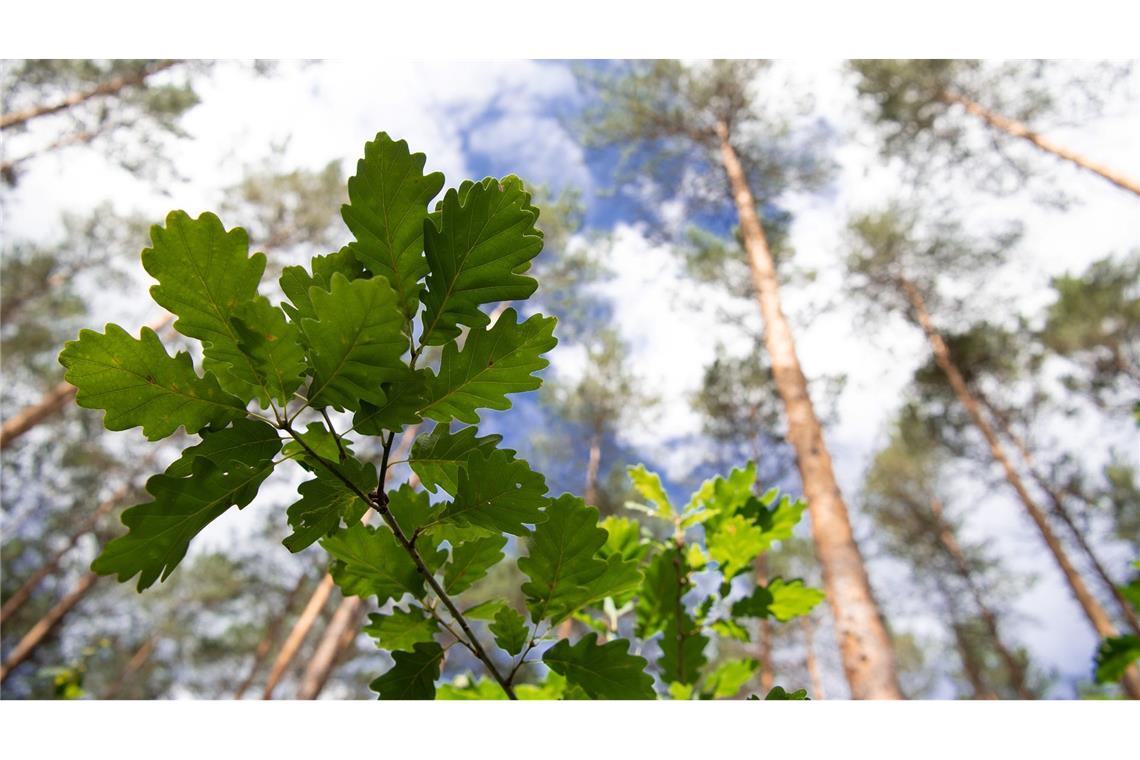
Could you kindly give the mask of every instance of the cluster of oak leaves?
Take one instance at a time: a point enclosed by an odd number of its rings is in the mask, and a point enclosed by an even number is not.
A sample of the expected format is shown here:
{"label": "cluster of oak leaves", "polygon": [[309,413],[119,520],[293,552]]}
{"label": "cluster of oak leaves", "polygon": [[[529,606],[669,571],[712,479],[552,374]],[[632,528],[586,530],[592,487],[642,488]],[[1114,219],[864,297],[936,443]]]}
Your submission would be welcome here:
{"label": "cluster of oak leaves", "polygon": [[[164,439],[182,427],[199,439],[145,486],[152,500],[126,510],[122,519],[129,532],[107,544],[92,569],[125,581],[137,575],[140,591],[173,572],[197,534],[231,507],[248,505],[277,466],[291,461],[311,475],[286,513],[292,532],[283,544],[296,553],[318,541],[331,557],[331,573],[343,594],[377,599],[366,630],[395,663],[371,684],[381,699],[480,698],[580,699],[727,698],[737,696],[757,672],[753,659],[723,659],[711,666],[720,639],[749,640],[748,618],[790,619],[808,612],[824,595],[794,579],[756,585],[749,570],[757,557],[793,531],[805,504],[758,491],[754,464],[706,482],[683,508],[671,503],[658,476],[638,466],[629,471],[648,519],[605,518],[574,495],[549,496],[544,478],[493,435],[478,437],[478,409],[509,409],[507,394],[538,389],[557,320],[537,314],[523,321],[508,307],[493,322],[482,306],[526,300],[538,286],[525,272],[543,245],[536,209],[518,177],[464,182],[428,208],[445,183],[441,173],[424,174],[425,157],[382,133],[366,145],[341,214],[355,240],[341,250],[282,270],[280,306],[258,293],[267,258],[250,250],[244,229],[226,230],[215,215],[171,212],[142,255],[154,300],[176,317],[175,330],[202,343],[200,369],[185,351],[171,357],[152,328],[135,337],[112,323],[101,333],[85,329],[59,355],[81,406],[104,410],[108,430],[140,427],[149,440]],[[461,609],[458,601],[510,553],[524,577],[525,611],[494,599]],[[407,462],[423,489],[407,484],[385,492],[393,440],[425,430],[428,419],[436,424],[412,442]],[[438,686],[446,646],[469,649],[486,672]],[[777,686],[767,698],[804,699]],[[586,634],[565,636],[569,618]]]}

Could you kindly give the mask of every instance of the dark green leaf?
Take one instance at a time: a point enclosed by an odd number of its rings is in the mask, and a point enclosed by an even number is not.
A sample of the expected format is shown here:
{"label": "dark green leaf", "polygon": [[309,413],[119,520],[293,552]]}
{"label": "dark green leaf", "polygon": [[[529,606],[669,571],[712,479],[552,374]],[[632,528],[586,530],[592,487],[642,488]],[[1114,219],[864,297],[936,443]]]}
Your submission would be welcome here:
{"label": "dark green leaf", "polygon": [[421,297],[426,305],[421,342],[425,345],[443,345],[459,335],[459,325],[481,328],[488,324],[488,317],[479,308],[480,304],[527,299],[535,290],[538,282],[522,274],[542,248],[542,237],[534,228],[537,215],[530,203],[530,197],[517,177],[509,176],[500,181],[492,178],[467,186],[463,195],[454,189],[448,191],[441,202],[438,222],[430,221],[425,225],[424,247],[429,270],[426,281],[427,289]]}
{"label": "dark green leaf", "polygon": [[453,547],[450,562],[444,567],[444,588],[448,594],[460,594],[477,581],[485,576],[488,570],[505,557],[502,551],[507,542],[506,536],[494,535],[461,543]]}
{"label": "dark green leaf", "polygon": [[673,615],[681,598],[688,589],[684,555],[674,546],[670,546],[653,557],[646,568],[644,580],[635,607],[637,622],[636,632],[639,637],[646,638],[663,629]]}
{"label": "dark green leaf", "polygon": [[443,649],[436,642],[421,642],[415,644],[412,652],[398,651],[391,653],[396,664],[384,674],[371,682],[370,688],[378,693],[381,700],[430,700],[435,698],[435,681],[439,676],[444,653]]}
{"label": "dark green leaf", "polygon": [[823,591],[805,586],[801,578],[787,581],[777,576],[771,580],[766,587],[758,585],[749,596],[736,602],[732,608],[732,616],[737,617],[753,617],[762,618],[773,617],[782,622],[808,614],[825,596]]}
{"label": "dark green leaf", "polygon": [[527,541],[528,555],[518,560],[518,567],[530,580],[522,586],[534,621],[549,617],[555,625],[574,612],[588,585],[599,578],[606,571],[606,563],[596,556],[608,535],[598,525],[598,511],[575,496],[564,494],[551,502],[546,511],[546,521],[537,526],[534,535]]}
{"label": "dark green leaf", "polygon": [[511,608],[503,606],[497,613],[489,628],[498,646],[512,656],[519,654],[526,645],[529,634],[524,617]]}
{"label": "dark green leaf", "polygon": [[646,672],[647,662],[644,658],[628,653],[629,640],[618,639],[597,647],[597,634],[592,633],[585,636],[572,646],[564,638],[545,652],[543,662],[554,671],[565,677],[569,683],[578,686],[592,699],[624,700],[629,699],[654,699],[653,678]]}
{"label": "dark green leaf", "polygon": [[389,599],[399,600],[406,591],[419,599],[424,594],[423,581],[413,561],[386,527],[374,528],[360,523],[356,523],[346,529],[322,540],[321,545],[335,558],[331,571],[334,580],[346,595],[365,597],[376,595],[381,606]]}
{"label": "dark green leaf", "polygon": [[478,438],[476,427],[464,428],[454,433],[450,432],[446,424],[436,426],[430,434],[416,438],[411,450],[410,467],[419,477],[425,489],[434,493],[439,486],[452,495],[457,493],[460,468],[466,467],[471,457],[477,452],[489,454],[503,438],[499,434]]}
{"label": "dark green leaf", "polygon": [[300,343],[300,330],[292,323],[287,321],[281,309],[273,306],[263,297],[259,297],[237,308],[231,322],[238,340],[238,347],[249,362],[230,367],[230,373],[251,385],[265,390],[260,399],[262,408],[268,407],[268,399],[272,398],[284,407],[301,384],[306,368],[304,352]]}
{"label": "dark green leaf", "polygon": [[1096,659],[1095,679],[1099,683],[1109,683],[1121,679],[1129,665],[1140,660],[1140,636],[1134,635],[1124,635],[1104,639],[1097,652]]}
{"label": "dark green leaf", "polygon": [[179,478],[191,476],[194,460],[200,457],[219,464],[232,460],[242,462],[255,462],[272,458],[281,448],[281,441],[276,430],[266,423],[251,419],[238,419],[225,429],[203,431],[201,442],[184,450],[178,459],[171,463],[165,471],[166,475]]}
{"label": "dark green leaf", "polygon": [[104,425],[110,430],[124,430],[140,425],[148,440],[157,440],[173,434],[180,426],[193,433],[208,425],[222,425],[245,416],[245,407],[241,400],[222,391],[212,374],[201,378],[195,373],[189,354],[183,353],[169,356],[155,332],[149,328],[143,328],[137,340],[119,326],[109,323],[104,334],[82,329],[77,340],[67,342],[58,360],[67,368],[65,379],[77,388],[76,403],[82,407],[105,410]]}
{"label": "dark green leaf", "polygon": [[[301,484],[298,489],[301,499],[288,508],[287,519],[294,532],[283,540],[283,544],[292,552],[299,552],[318,540],[338,530],[342,524],[350,526],[359,522],[369,505],[341,479],[334,475],[324,466],[314,468],[315,478]],[[337,470],[355,484],[359,490],[368,495],[377,485],[377,474],[374,466],[350,457],[342,462],[332,459]]]}
{"label": "dark green leaf", "polygon": [[401,309],[408,320],[414,317],[419,305],[420,279],[429,272],[423,252],[424,226],[428,216],[428,204],[443,187],[444,176],[437,172],[424,175],[425,156],[421,153],[411,153],[405,140],[394,141],[383,131],[365,145],[364,157],[358,161],[356,175],[348,180],[349,203],[341,208],[342,217],[357,240],[349,245],[356,258],[377,275],[386,278],[396,292]]}
{"label": "dark green leaf", "polygon": [[487,455],[474,453],[465,469],[461,470],[455,500],[443,510],[442,518],[463,525],[472,525],[518,536],[526,535],[530,532],[525,526],[545,522],[546,516],[541,509],[547,505],[545,478],[540,474],[533,472],[525,461],[512,458],[507,451],[496,450]]}
{"label": "dark green leaf", "polygon": [[662,654],[658,662],[661,669],[661,676],[664,681],[691,684],[695,683],[706,660],[703,652],[710,639],[702,633],[689,614],[682,612],[678,615],[676,608],[673,615],[668,618],[660,644]]}
{"label": "dark green leaf", "polygon": [[386,431],[397,431],[408,425],[419,423],[421,419],[418,411],[428,403],[426,378],[428,374],[426,370],[413,370],[405,368],[401,378],[383,385],[385,401],[382,405],[377,406],[367,402],[362,402],[360,409],[353,417],[353,429],[365,435],[379,435]]}
{"label": "dark green leaf", "polygon": [[541,356],[558,344],[552,333],[556,322],[554,318],[535,315],[521,323],[517,323],[515,309],[507,309],[489,330],[472,329],[461,351],[454,342],[444,348],[438,375],[428,379],[429,403],[420,411],[424,416],[446,424],[453,419],[475,424],[480,420],[476,410],[480,408],[503,410],[511,408],[506,394],[530,391],[540,387],[542,381],[531,374],[546,367],[549,362]]}
{"label": "dark green leaf", "polygon": [[806,689],[802,689],[792,692],[788,692],[782,687],[776,686],[766,695],[765,700],[784,701],[809,700]]}
{"label": "dark green leaf", "polygon": [[416,643],[432,641],[439,628],[436,620],[417,607],[413,607],[407,612],[395,607],[390,614],[373,613],[369,615],[369,624],[362,630],[374,639],[378,647],[391,651],[401,650],[412,651]]}
{"label": "dark green leaf", "polygon": [[331,290],[331,281],[334,275],[340,274],[350,281],[365,277],[365,272],[350,250],[346,247],[335,253],[315,256],[311,260],[312,273],[301,266],[292,266],[284,268],[279,281],[282,290],[290,300],[281,305],[292,321],[299,324],[304,318],[317,320],[318,316],[312,302],[310,290],[314,287],[327,291]]}

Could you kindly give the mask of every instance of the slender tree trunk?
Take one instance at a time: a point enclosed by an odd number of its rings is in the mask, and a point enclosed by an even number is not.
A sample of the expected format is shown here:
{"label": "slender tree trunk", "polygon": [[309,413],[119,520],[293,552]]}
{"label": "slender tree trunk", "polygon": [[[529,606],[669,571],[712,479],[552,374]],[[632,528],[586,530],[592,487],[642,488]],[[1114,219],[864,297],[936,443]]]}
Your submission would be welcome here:
{"label": "slender tree trunk", "polygon": [[8,658],[0,667],[0,683],[7,679],[11,672],[32,654],[58,624],[66,614],[82,601],[98,579],[96,573],[90,572],[83,576],[73,589],[32,626],[9,654]]}
{"label": "slender tree trunk", "polygon": [[968,561],[955,535],[943,517],[941,504],[937,500],[931,502],[931,509],[934,515],[939,542],[945,550],[953,563],[959,576],[970,591],[971,595],[990,636],[994,647],[1005,665],[1012,686],[1021,699],[1030,700],[1037,698],[1026,686],[1024,667],[1007,645],[999,632],[996,614],[986,602]]}
{"label": "slender tree trunk", "polygon": [[270,621],[262,638],[257,644],[254,654],[254,659],[246,676],[234,694],[233,699],[238,700],[242,698],[253,682],[276,642],[285,620],[291,613],[298,597],[308,581],[308,576],[302,573],[294,587],[287,596],[285,605],[280,614]]}
{"label": "slender tree trunk", "polygon": [[986,684],[982,674],[982,666],[978,661],[975,653],[971,646],[963,626],[955,621],[952,626],[959,655],[963,668],[964,673],[972,688],[974,699],[983,700],[995,700],[999,697]]}
{"label": "slender tree trunk", "polygon": [[124,500],[130,490],[129,484],[124,484],[102,503],[84,520],[62,548],[56,552],[19,587],[0,608],[0,622],[7,619],[16,611],[24,605],[40,582],[58,569],[63,557],[72,550],[83,536],[90,532],[101,518]]}
{"label": "slender tree trunk", "polygon": [[1082,531],[1076,524],[1064,501],[1063,495],[1044,475],[1037,466],[1036,461],[1025,440],[1013,430],[1008,417],[1002,413],[983,396],[980,396],[981,403],[998,423],[1003,435],[1014,443],[1031,477],[1041,490],[1045,492],[1049,498],[1053,513],[1067,528],[1071,536],[1089,561],[1097,575],[1112,595],[1129,627],[1136,633],[1140,635],[1140,622],[1131,605],[1109,573]]}
{"label": "slender tree trunk", "polygon": [[[367,601],[359,597],[352,596],[343,598],[336,609],[302,675],[297,694],[297,699],[317,699],[344,650],[353,640],[357,621]],[[405,430],[392,458],[397,460],[406,459],[419,426],[415,425]],[[415,488],[420,481],[414,474],[408,482]],[[369,509],[362,518],[362,522],[367,522],[374,510]],[[391,472],[385,474],[385,488]]]}
{"label": "slender tree trunk", "polygon": [[89,89],[76,92],[55,103],[38,105],[24,110],[0,115],[0,131],[24,124],[36,118],[64,111],[95,98],[115,95],[126,89],[143,84],[151,76],[179,64],[178,60],[159,60],[149,63],[137,71],[101,83]]}
{"label": "slender tree trunk", "polygon": [[132,676],[141,669],[149,659],[153,652],[158,639],[158,634],[152,634],[139,648],[128,662],[114,683],[99,697],[104,700],[115,699]]}
{"label": "slender tree trunk", "polygon": [[729,140],[728,125],[722,122],[717,125],[723,164],[730,183],[764,325],[765,344],[771,360],[773,375],[786,412],[789,441],[794,448],[811,518],[813,534],[829,603],[834,614],[844,669],[854,699],[902,699],[889,637],[870,585],[866,570],[854,537],[848,515],[799,362],[790,328],[782,310],[775,266],[756,209],[756,204],[738,155]]}
{"label": "slender tree trunk", "polygon": [[[48,391],[39,401],[24,408],[0,425],[0,450],[4,450],[17,439],[42,422],[58,413],[70,404],[76,394],[76,388],[65,381],[61,381]],[[147,325],[157,332],[167,326],[174,317],[168,313]]]}
{"label": "slender tree trunk", "polygon": [[799,618],[804,638],[805,656],[805,665],[810,679],[812,690],[812,698],[816,700],[826,699],[819,665],[814,650],[814,625],[811,615],[809,614]]}
{"label": "slender tree trunk", "polygon": [[[945,375],[955,394],[987,442],[994,460],[1002,467],[1007,481],[1016,492],[1025,509],[1037,527],[1073,593],[1098,635],[1103,638],[1117,635],[1115,627],[1101,605],[1090,592],[1048,522],[1044,513],[1029,493],[993,429],[983,416],[979,404],[969,390],[961,374],[952,360],[947,346],[932,321],[924,300],[914,283],[901,277],[899,283],[911,305],[916,319],[924,331],[931,346],[936,362]],[[1133,666],[1127,670],[1122,680],[1127,693],[1134,699],[1140,699],[1140,672]]]}
{"label": "slender tree trunk", "polygon": [[589,505],[597,505],[597,489],[601,455],[602,429],[601,424],[596,424],[590,439],[588,453],[585,489],[585,502]]}
{"label": "slender tree trunk", "polygon": [[271,667],[262,695],[262,699],[271,699],[273,692],[288,668],[325,605],[335,585],[330,574],[325,573],[289,633]]}
{"label": "slender tree trunk", "polygon": [[944,103],[961,105],[967,112],[983,121],[989,126],[1008,135],[1026,140],[1040,149],[1075,165],[1080,168],[1094,173],[1120,188],[1140,196],[1140,183],[1102,165],[1093,162],[1075,152],[1060,146],[1035,132],[1022,122],[1007,118],[990,111],[966,96],[944,90],[939,97]]}
{"label": "slender tree trunk", "polygon": [[[772,631],[770,622],[766,617],[759,620],[757,647],[757,655],[760,665],[760,682],[762,694],[767,694],[775,686],[774,670],[772,656]],[[768,583],[767,558],[764,554],[755,560],[755,579],[758,586],[766,587]]]}

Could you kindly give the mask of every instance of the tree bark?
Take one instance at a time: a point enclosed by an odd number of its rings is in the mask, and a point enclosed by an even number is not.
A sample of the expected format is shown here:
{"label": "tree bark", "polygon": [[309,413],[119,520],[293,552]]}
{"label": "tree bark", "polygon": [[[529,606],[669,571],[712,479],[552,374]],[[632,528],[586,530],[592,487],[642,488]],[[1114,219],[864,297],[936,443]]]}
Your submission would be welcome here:
{"label": "tree bark", "polygon": [[585,490],[585,502],[592,506],[597,504],[597,487],[601,453],[602,431],[601,424],[596,424],[589,443]]}
{"label": "tree bark", "polygon": [[117,77],[85,90],[78,91],[55,103],[38,105],[21,111],[0,115],[0,131],[24,124],[36,118],[64,111],[95,98],[109,96],[117,94],[125,89],[143,84],[151,76],[179,64],[179,60],[157,60],[146,65],[136,72]]}
{"label": "tree bark", "polygon": [[246,676],[234,694],[233,699],[240,700],[251,686],[255,678],[276,642],[285,620],[292,611],[297,598],[308,581],[308,576],[302,573],[298,579],[297,583],[287,596],[285,605],[280,614],[270,621],[262,638],[257,644],[254,654],[254,659]]}
{"label": "tree bark", "polygon": [[773,374],[786,413],[789,441],[795,450],[828,599],[835,618],[844,670],[854,699],[902,699],[889,637],[873,593],[860,552],[855,542],[850,521],[799,362],[790,328],[782,311],[775,267],[756,209],[756,203],[738,156],[729,139],[728,125],[721,121],[717,126],[722,161],[731,186],[756,293],[765,327],[764,336]]}
{"label": "tree bark", "polygon": [[805,665],[808,672],[812,688],[812,698],[816,700],[826,699],[819,665],[814,650],[814,624],[810,614],[801,617],[800,622],[804,638],[805,656]]}
{"label": "tree bark", "polygon": [[939,97],[944,103],[961,105],[968,113],[980,119],[989,126],[1008,135],[1025,140],[1042,150],[1071,163],[1082,169],[1092,172],[1120,188],[1140,196],[1140,183],[1100,164],[1095,163],[1075,152],[1060,146],[1035,132],[1022,122],[1007,118],[988,110],[970,98],[954,92],[943,91]]}
{"label": "tree bark", "polygon": [[999,632],[996,614],[986,602],[968,561],[955,535],[943,518],[941,504],[933,500],[931,507],[936,523],[939,541],[955,566],[957,573],[969,590],[981,617],[990,635],[993,645],[1006,667],[1012,686],[1021,699],[1030,700],[1037,698],[1026,686],[1024,667],[1005,643]]}
{"label": "tree bark", "polygon": [[1037,466],[1036,461],[1025,440],[1013,430],[1008,417],[991,404],[984,396],[980,396],[981,403],[997,422],[1003,435],[1011,441],[1017,449],[1031,477],[1048,496],[1052,507],[1052,512],[1066,527],[1070,534],[1087,558],[1098,576],[1111,593],[1128,625],[1135,633],[1140,634],[1140,622],[1131,605],[1109,573],[1066,507],[1062,493],[1047,479]]}
{"label": "tree bark", "polygon": [[83,576],[73,589],[30,628],[10,653],[8,658],[0,667],[0,683],[7,679],[11,672],[30,656],[65,616],[69,612],[84,599],[99,577],[92,571]]}
{"label": "tree bark", "polygon": [[129,484],[124,484],[94,510],[71,536],[65,546],[56,552],[24,582],[0,608],[0,624],[26,603],[35,589],[43,579],[57,570],[64,556],[74,548],[81,538],[94,528],[99,519],[123,501],[130,489]]}
{"label": "tree bark", "polygon": [[[65,381],[61,381],[52,388],[37,402],[25,407],[0,425],[0,450],[4,450],[20,437],[44,421],[63,410],[74,398],[77,389]],[[147,325],[157,332],[166,327],[174,317],[168,313]]]}
{"label": "tree bark", "polygon": [[983,700],[995,700],[999,698],[986,684],[982,674],[982,669],[969,642],[965,631],[960,623],[954,622],[952,626],[956,644],[963,667],[964,672],[972,688],[974,699]]}
{"label": "tree bark", "polygon": [[[910,302],[915,318],[925,333],[937,363],[947,379],[959,401],[987,442],[994,460],[1002,467],[1007,481],[1012,487],[1041,534],[1048,548],[1076,598],[1097,634],[1102,638],[1117,635],[1115,627],[1100,604],[1090,592],[1048,522],[1044,513],[1029,493],[993,429],[981,413],[980,405],[971,393],[950,355],[949,350],[932,321],[921,294],[912,281],[899,277],[899,285]],[[1126,692],[1134,699],[1140,699],[1140,672],[1133,666],[1126,671],[1122,681]]]}
{"label": "tree bark", "polygon": [[301,614],[295,622],[272,665],[261,699],[271,699],[274,691],[324,607],[332,591],[335,584],[330,574],[325,573],[307,603]]}
{"label": "tree bark", "polygon": [[158,634],[152,634],[139,648],[128,662],[114,683],[101,695],[101,699],[106,700],[115,699],[132,676],[146,664],[153,652],[158,639]]}

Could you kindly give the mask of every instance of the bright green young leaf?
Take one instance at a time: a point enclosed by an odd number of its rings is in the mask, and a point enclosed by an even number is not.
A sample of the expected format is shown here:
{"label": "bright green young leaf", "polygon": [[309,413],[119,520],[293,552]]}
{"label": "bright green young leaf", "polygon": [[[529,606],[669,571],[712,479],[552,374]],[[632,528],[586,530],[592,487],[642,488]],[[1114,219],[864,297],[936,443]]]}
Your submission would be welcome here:
{"label": "bright green young leaf", "polygon": [[639,637],[648,638],[664,628],[677,609],[678,601],[688,589],[688,583],[685,571],[685,560],[680,550],[673,545],[653,557],[645,569],[644,580],[635,607],[637,622],[636,632]]}
{"label": "bright green young leaf", "polygon": [[497,613],[489,629],[499,647],[512,656],[519,654],[527,643],[529,633],[524,617],[512,608],[503,606]]}
{"label": "bright green young leaf", "polygon": [[283,449],[285,455],[293,458],[306,469],[314,472],[320,469],[328,470],[320,462],[335,463],[341,460],[341,447],[349,454],[352,454],[351,444],[343,438],[339,446],[336,438],[321,422],[311,422],[305,430],[295,435],[302,440],[288,440]]}
{"label": "bright green young leaf", "polygon": [[505,557],[502,551],[507,542],[506,536],[493,535],[461,543],[453,547],[450,560],[444,568],[444,590],[450,594],[460,594],[487,574],[488,570]]}
{"label": "bright green young leaf", "polygon": [[648,552],[650,548],[649,543],[642,538],[641,531],[641,524],[636,520],[611,515],[602,520],[599,526],[607,532],[607,538],[605,543],[599,551],[599,555],[603,560],[615,555],[628,560],[640,561]]}
{"label": "bright green young leaf", "polygon": [[417,642],[412,652],[398,651],[392,653],[394,664],[386,673],[371,682],[370,688],[378,693],[381,700],[433,700],[436,692],[434,682],[439,677],[444,653],[440,645],[434,642]]}
{"label": "bright green young leaf", "polygon": [[[299,552],[320,539],[337,531],[343,525],[350,526],[358,523],[369,506],[365,501],[342,480],[333,474],[324,465],[314,469],[315,478],[299,485],[298,489],[301,499],[288,508],[286,517],[294,532],[283,540],[283,544],[293,553]],[[334,466],[366,495],[375,489],[378,481],[375,466],[350,457],[342,462],[333,459]]]}
{"label": "bright green young leaf", "polygon": [[591,633],[581,638],[575,645],[571,646],[568,640],[563,639],[544,653],[543,662],[554,671],[565,677],[569,683],[578,686],[592,699],[618,700],[635,699],[654,699],[653,679],[646,671],[648,662],[643,658],[629,653],[629,640],[617,639],[597,647],[597,634]]}
{"label": "bright green young leaf", "polygon": [[782,622],[808,614],[826,596],[822,590],[805,586],[801,578],[787,581],[777,576],[771,580],[766,587],[759,586],[748,596],[736,602],[732,608],[732,616],[737,617],[753,617],[762,618],[773,617]]}
{"label": "bright green young leaf", "polygon": [[1120,680],[1128,666],[1140,660],[1140,636],[1134,635],[1123,635],[1115,637],[1110,637],[1103,640],[1097,652],[1095,663],[1095,680],[1099,683],[1108,683]]}
{"label": "bright green young leaf", "polygon": [[300,324],[303,319],[319,319],[311,298],[311,288],[316,287],[325,291],[330,291],[333,275],[340,274],[350,281],[363,278],[367,275],[348,247],[346,247],[335,253],[315,256],[311,259],[311,272],[302,266],[290,266],[283,269],[279,284],[289,301],[282,303],[282,308],[293,322]]}
{"label": "bright green young leaf", "polygon": [[530,203],[530,197],[517,177],[510,176],[499,180],[489,178],[469,186],[463,196],[455,189],[448,190],[441,203],[438,221],[430,221],[425,225],[424,246],[429,271],[426,278],[427,290],[420,295],[425,305],[421,343],[425,345],[443,345],[459,335],[459,324],[482,329],[490,320],[478,307],[483,304],[528,299],[538,286],[535,280],[522,274],[542,248],[542,236],[535,228],[536,214]]}
{"label": "bright green young leaf", "polygon": [[518,560],[518,567],[530,580],[522,586],[533,621],[549,618],[555,625],[574,612],[590,583],[598,579],[606,571],[606,564],[595,555],[606,541],[607,533],[598,526],[598,511],[575,496],[564,494],[551,502],[546,511],[548,519],[537,527],[527,543],[528,554]]}
{"label": "bright green young leaf", "polygon": [[377,278],[350,281],[339,273],[332,276],[330,290],[310,289],[310,296],[317,318],[302,320],[301,324],[307,340],[314,377],[309,390],[310,401],[315,406],[333,406],[339,409],[359,409],[361,400],[382,407],[386,400],[381,387],[382,382],[399,379],[407,370],[401,358],[407,347],[407,339],[402,331],[403,317],[396,303],[396,295],[385,279]]}
{"label": "bright green young leaf", "polygon": [[408,612],[395,607],[390,614],[373,613],[368,616],[369,622],[362,630],[375,640],[378,647],[390,651],[412,651],[416,643],[432,641],[434,636],[439,630],[438,622],[421,609],[413,606]]}
{"label": "bright green young leaf", "polygon": [[[507,700],[507,696],[500,685],[489,677],[481,678],[473,682],[466,676],[460,676],[454,682],[440,684],[436,691],[436,700],[459,700],[484,701]],[[520,699],[526,699],[518,691],[516,687],[516,693]]]}
{"label": "bright green young leaf", "polygon": [[749,630],[733,619],[729,618],[713,621],[709,627],[716,633],[721,636],[746,643],[751,641]]}
{"label": "bright green young leaf", "polygon": [[135,339],[119,326],[109,323],[104,334],[81,329],[78,339],[67,343],[58,359],[66,369],[65,379],[77,388],[76,403],[81,407],[105,410],[104,424],[107,429],[118,431],[140,426],[148,440],[164,439],[181,427],[193,433],[208,425],[222,425],[245,416],[245,405],[238,399],[222,391],[213,375],[197,376],[188,353],[181,352],[170,357],[154,330],[143,327],[139,339]]}
{"label": "bright green young leaf", "polygon": [[406,591],[418,599],[424,595],[423,581],[414,563],[387,527],[376,528],[356,522],[348,528],[322,540],[321,545],[335,558],[331,571],[334,580],[346,595],[366,597],[375,595],[382,606],[389,598],[399,600]]}
{"label": "bright green young leaf", "polygon": [[729,699],[735,696],[753,676],[757,672],[758,664],[756,660],[750,659],[731,659],[721,662],[708,676],[702,690],[713,699]]}
{"label": "bright green young leaf", "polygon": [[552,333],[556,322],[554,318],[535,315],[521,323],[517,323],[515,309],[507,309],[489,330],[472,329],[461,351],[455,342],[444,347],[438,375],[428,378],[429,403],[422,410],[422,415],[445,424],[454,419],[473,424],[480,420],[476,410],[480,408],[503,410],[511,408],[506,394],[530,391],[540,388],[541,380],[531,374],[545,368],[549,362],[541,356],[558,344]]}
{"label": "bright green young leaf", "polygon": [[765,700],[784,701],[809,700],[806,689],[802,689],[792,692],[787,692],[782,686],[776,686],[766,695]]}
{"label": "bright green young leaf", "polygon": [[206,212],[194,220],[183,211],[174,211],[167,216],[165,227],[154,225],[151,230],[152,246],[142,252],[142,262],[145,270],[159,282],[150,291],[155,301],[177,316],[173,327],[185,336],[199,339],[204,344],[205,368],[217,374],[223,388],[246,401],[266,392],[249,381],[254,373],[249,360],[238,347],[239,337],[231,321],[240,307],[254,299],[266,264],[266,256],[259,252],[250,257],[247,233],[239,227],[227,232],[217,216]]}
{"label": "bright green young leaf", "polygon": [[457,493],[460,468],[465,468],[473,455],[477,452],[487,455],[502,441],[502,435],[476,437],[477,427],[464,428],[454,433],[450,432],[446,423],[435,426],[430,434],[416,438],[411,450],[409,465],[419,477],[425,489],[434,494],[439,486],[452,495]]}
{"label": "bright green young leaf", "polygon": [[654,515],[664,520],[673,520],[674,512],[659,476],[655,473],[649,471],[641,464],[628,468],[628,473],[636,490],[657,509]]}
{"label": "bright green young leaf", "polygon": [[506,451],[496,450],[487,455],[476,453],[471,457],[466,468],[460,471],[456,497],[443,511],[441,519],[521,536],[530,533],[525,526],[543,523],[547,517],[541,509],[547,505],[545,477],[532,471],[526,461],[515,459]]}
{"label": "bright green young leaf", "polygon": [[357,259],[374,274],[386,278],[396,292],[401,309],[408,321],[414,317],[419,305],[420,279],[429,272],[423,252],[424,225],[428,217],[428,204],[443,187],[444,176],[437,172],[424,175],[425,154],[411,153],[405,140],[394,141],[383,131],[365,145],[364,157],[358,161],[356,174],[347,182],[349,201],[341,210],[344,221],[357,240],[348,245]]}
{"label": "bright green young leaf", "polygon": [[305,356],[300,341],[300,332],[296,325],[288,321],[280,308],[272,306],[265,297],[257,297],[236,309],[231,321],[237,340],[237,346],[249,361],[230,367],[230,373],[251,385],[264,390],[260,398],[262,408],[267,408],[269,397],[284,407],[301,384],[306,370]]}
{"label": "bright green young leaf", "polygon": [[256,445],[230,449],[224,458],[212,459],[191,455],[191,474],[187,477],[173,477],[166,473],[152,476],[146,486],[154,501],[129,508],[122,514],[122,522],[130,531],[107,544],[90,567],[100,575],[116,575],[121,582],[139,574],[138,587],[140,591],[168,577],[184,556],[193,538],[211,522],[233,506],[243,507],[253,500],[260,485],[273,470],[273,456],[281,449],[277,436],[266,436]]}
{"label": "bright green young leaf", "polygon": [[729,580],[749,568],[754,560],[765,549],[765,538],[762,530],[747,519],[739,515],[734,515],[726,519],[717,521],[715,530],[710,528],[711,523],[706,524],[706,541],[710,558],[718,563],[719,568],[725,580]]}

